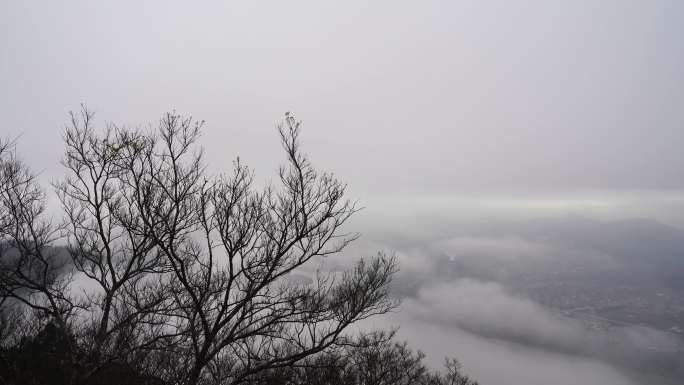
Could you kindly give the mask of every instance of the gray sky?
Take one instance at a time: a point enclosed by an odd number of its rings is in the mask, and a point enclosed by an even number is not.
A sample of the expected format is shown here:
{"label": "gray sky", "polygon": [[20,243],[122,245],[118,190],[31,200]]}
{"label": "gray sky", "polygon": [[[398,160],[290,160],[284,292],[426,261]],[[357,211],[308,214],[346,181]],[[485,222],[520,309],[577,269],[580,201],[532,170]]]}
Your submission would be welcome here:
{"label": "gray sky", "polygon": [[30,164],[52,178],[61,172],[56,164],[61,155],[60,131],[69,111],[84,102],[97,112],[97,121],[136,125],[155,121],[170,108],[207,121],[203,142],[212,163],[220,169],[238,154],[264,178],[270,177],[281,157],[273,124],[289,109],[304,121],[304,145],[315,164],[334,172],[350,184],[353,194],[370,203],[395,193],[412,200],[466,194],[585,194],[632,191],[680,196],[684,186],[684,29],[684,1],[373,1],[203,2],[52,2],[4,1],[0,6],[0,114],[3,120],[2,136],[20,136],[20,148]]}

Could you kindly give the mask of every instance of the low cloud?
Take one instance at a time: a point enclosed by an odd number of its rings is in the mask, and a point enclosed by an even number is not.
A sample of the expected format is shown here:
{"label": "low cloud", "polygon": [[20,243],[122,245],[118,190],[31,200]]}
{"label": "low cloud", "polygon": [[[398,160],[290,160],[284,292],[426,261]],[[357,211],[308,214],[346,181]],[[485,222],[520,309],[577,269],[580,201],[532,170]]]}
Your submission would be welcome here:
{"label": "low cloud", "polygon": [[[590,309],[609,305],[614,300],[632,302],[630,294],[615,296],[611,291],[622,286],[640,291],[636,295],[643,295],[664,282],[658,274],[681,271],[677,266],[684,232],[647,220],[608,222],[571,217],[515,222],[494,222],[471,227],[443,228],[431,239],[389,233],[378,242],[360,241],[339,258],[329,260],[329,266],[346,267],[358,256],[371,255],[380,250],[392,250],[393,244],[401,268],[394,282],[394,293],[404,299],[400,311],[376,321],[379,327],[400,326],[399,336],[426,352],[431,363],[440,368],[444,356],[454,356],[463,362],[465,370],[483,383],[492,385],[569,384],[623,385],[640,384],[675,384],[669,379],[684,376],[683,341],[675,334],[624,322],[595,323]],[[590,307],[577,313],[567,312],[568,306],[577,302],[568,298],[577,294]]]}
{"label": "low cloud", "polygon": [[456,328],[485,337],[498,339],[565,353],[600,356],[609,359],[620,360],[631,357],[642,357],[656,353],[676,353],[678,339],[675,335],[640,326],[615,327],[609,331],[595,330],[590,329],[581,322],[555,313],[531,300],[511,293],[498,283],[462,279],[452,283],[442,283],[420,289],[417,298],[409,298],[404,301],[403,308],[406,316],[447,328]]}
{"label": "low cloud", "polygon": [[656,363],[673,353],[672,335],[644,327],[620,327],[609,332],[605,331],[588,330],[581,322],[555,314],[533,301],[513,294],[497,283],[464,279],[451,283],[440,283],[420,289],[417,296],[404,301],[399,312],[375,321],[377,326],[395,325],[400,327],[399,336],[427,353],[428,360],[435,367],[439,367],[444,356],[456,356],[463,364],[465,370],[483,383],[494,385],[567,384],[598,385],[669,384],[665,378],[649,378],[647,383],[637,372],[643,365]]}
{"label": "low cloud", "polygon": [[560,385],[635,385],[639,384],[618,368],[594,359],[573,355],[562,354],[533,348],[496,339],[487,338],[453,327],[437,324],[416,318],[407,317],[405,313],[411,309],[404,305],[404,312],[391,315],[375,322],[379,324],[386,323],[400,326],[398,337],[409,341],[411,345],[424,351],[429,364],[436,368],[441,367],[444,357],[455,357],[463,364],[463,370],[483,384],[494,385],[545,385],[549,384]]}

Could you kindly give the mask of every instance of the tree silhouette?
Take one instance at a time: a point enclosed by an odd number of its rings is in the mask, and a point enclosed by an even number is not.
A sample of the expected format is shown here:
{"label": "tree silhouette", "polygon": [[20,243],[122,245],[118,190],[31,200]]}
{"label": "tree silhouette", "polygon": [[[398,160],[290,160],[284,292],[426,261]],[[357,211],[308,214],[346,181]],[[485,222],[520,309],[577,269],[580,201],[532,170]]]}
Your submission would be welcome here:
{"label": "tree silhouette", "polygon": [[164,115],[156,130],[131,129],[110,124],[103,130],[94,129],[92,113],[85,108],[73,114],[64,132],[66,177],[53,184],[65,215],[62,221],[53,220],[46,212],[46,195],[29,169],[5,141],[0,147],[0,333],[0,380],[9,383],[109,384],[113,383],[152,384],[348,383],[352,384],[417,383],[424,380],[446,381],[422,366],[422,354],[411,351],[405,344],[389,344],[392,335],[377,333],[351,337],[348,330],[359,321],[392,310],[398,303],[389,293],[389,283],[397,268],[395,258],[382,254],[361,260],[350,270],[340,273],[317,272],[308,283],[289,278],[304,266],[341,251],[359,235],[341,230],[358,207],[345,196],[346,186],[331,175],[315,169],[300,148],[300,123],[289,113],[277,127],[285,156],[276,184],[256,188],[252,172],[237,159],[231,171],[217,176],[208,174],[199,142],[203,123],[174,113]]}

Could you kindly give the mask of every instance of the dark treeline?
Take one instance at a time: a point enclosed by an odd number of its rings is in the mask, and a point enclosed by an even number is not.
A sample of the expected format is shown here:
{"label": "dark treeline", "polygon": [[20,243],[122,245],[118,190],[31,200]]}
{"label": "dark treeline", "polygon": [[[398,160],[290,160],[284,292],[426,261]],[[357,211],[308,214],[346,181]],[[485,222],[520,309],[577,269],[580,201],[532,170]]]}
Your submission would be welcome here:
{"label": "dark treeline", "polygon": [[83,107],[65,128],[64,178],[52,184],[64,214],[55,218],[47,208],[47,193],[7,141],[0,144],[0,383],[13,384],[367,384],[475,384],[461,373],[457,361],[448,359],[444,373],[431,372],[423,362],[423,355],[394,340],[393,333],[375,331],[354,335],[351,328],[364,319],[391,311],[398,305],[388,288],[397,267],[395,258],[382,254],[360,260],[351,270],[341,273],[318,272],[308,283],[288,278],[301,267],[337,253],[359,236],[341,229],[358,208],[345,197],[345,185],[327,173],[318,172],[300,150],[299,123],[289,113],[278,128],[287,162],[278,170],[278,184],[255,188],[251,171],[237,160],[230,172],[216,176],[207,173],[202,150],[197,144],[203,123],[175,114],[165,114],[156,130],[129,129],[111,125],[100,131],[93,129],[93,114]]}
{"label": "dark treeline", "polygon": [[[446,359],[444,372],[430,370],[423,361],[424,355],[419,351],[412,350],[404,343],[394,342],[391,335],[375,333],[361,337],[353,344],[312,355],[293,365],[272,368],[258,372],[242,382],[246,384],[263,385],[459,385],[478,385],[475,381],[460,372],[460,363],[454,359]],[[83,369],[97,365],[87,354],[87,349],[80,349],[72,333],[66,333],[55,324],[49,323],[37,334],[25,337],[15,345],[3,347],[0,365],[0,379],[6,384],[45,384],[64,385],[73,384],[75,379],[80,377]],[[89,376],[87,383],[94,385],[163,385],[171,382],[150,373],[148,368],[126,360],[108,362]],[[219,378],[203,380],[203,383],[223,383]]]}

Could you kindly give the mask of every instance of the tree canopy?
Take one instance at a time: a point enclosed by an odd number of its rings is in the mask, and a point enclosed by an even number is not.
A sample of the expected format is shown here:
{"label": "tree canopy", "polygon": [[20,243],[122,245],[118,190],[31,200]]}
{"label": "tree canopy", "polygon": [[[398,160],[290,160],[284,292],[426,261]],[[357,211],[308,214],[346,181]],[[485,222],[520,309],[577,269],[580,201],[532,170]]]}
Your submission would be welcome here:
{"label": "tree canopy", "polygon": [[64,132],[64,177],[53,184],[64,214],[56,219],[47,211],[47,194],[35,176],[6,141],[0,148],[0,383],[106,384],[111,383],[169,384],[318,383],[379,384],[392,383],[469,384],[451,363],[451,377],[431,373],[421,362],[423,355],[392,341],[392,333],[350,334],[350,327],[363,319],[391,311],[398,303],[389,293],[389,284],[398,267],[395,258],[384,254],[363,258],[351,269],[342,273],[318,272],[307,283],[291,279],[293,273],[321,258],[337,254],[359,236],[342,228],[358,208],[345,196],[346,186],[332,175],[315,169],[300,148],[300,123],[289,113],[277,127],[286,160],[278,171],[278,183],[256,188],[252,171],[236,159],[231,170],[219,175],[208,174],[199,140],[204,123],[171,112],[163,116],[155,130],[131,129],[110,124],[101,130],[95,129],[92,112],[85,108],[71,115]]}

